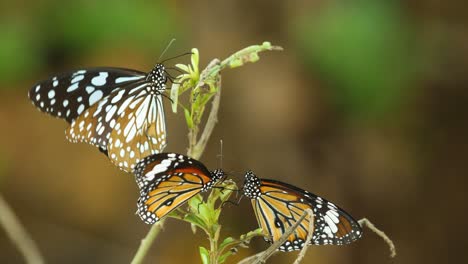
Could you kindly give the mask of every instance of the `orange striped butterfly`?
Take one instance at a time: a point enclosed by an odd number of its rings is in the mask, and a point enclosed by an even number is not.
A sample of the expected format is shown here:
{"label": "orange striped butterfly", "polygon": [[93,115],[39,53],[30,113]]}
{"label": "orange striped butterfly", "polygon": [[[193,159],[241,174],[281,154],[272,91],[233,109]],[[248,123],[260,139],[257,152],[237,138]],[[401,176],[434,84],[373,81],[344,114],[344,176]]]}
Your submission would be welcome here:
{"label": "orange striped butterfly", "polygon": [[136,165],[134,172],[137,183],[140,189],[140,196],[137,203],[137,213],[144,222],[148,224],[154,224],[172,211],[200,192],[205,192],[209,190],[225,176],[223,170],[216,170],[211,172],[199,161],[190,158],[184,155],[175,153],[159,153],[145,158]]}
{"label": "orange striped butterfly", "polygon": [[63,74],[38,83],[31,88],[29,96],[35,106],[40,110],[53,116],[65,119],[70,125],[66,132],[67,139],[72,142],[86,142],[97,147],[110,158],[112,162],[124,171],[131,171],[138,161],[149,155],[161,152],[166,145],[166,131],[162,97],[166,87],[167,78],[165,68],[162,64],[156,64],[153,70],[148,73],[133,70],[109,67],[84,69]]}
{"label": "orange striped butterfly", "polygon": [[[250,198],[259,225],[262,229],[267,241],[272,243],[278,240],[290,226],[294,225],[307,209],[312,209],[314,216],[314,231],[312,237],[311,244],[318,245],[324,245],[328,244],[337,245],[348,244],[358,239],[362,236],[362,230],[358,222],[343,210],[332,203],[311,193],[289,184],[274,180],[262,179],[258,178],[252,171],[248,171],[245,176],[245,180],[243,189],[244,195]],[[306,216],[292,234],[288,237],[287,241],[280,246],[279,250],[284,251],[288,251],[299,250],[303,248],[309,232],[309,217]]]}

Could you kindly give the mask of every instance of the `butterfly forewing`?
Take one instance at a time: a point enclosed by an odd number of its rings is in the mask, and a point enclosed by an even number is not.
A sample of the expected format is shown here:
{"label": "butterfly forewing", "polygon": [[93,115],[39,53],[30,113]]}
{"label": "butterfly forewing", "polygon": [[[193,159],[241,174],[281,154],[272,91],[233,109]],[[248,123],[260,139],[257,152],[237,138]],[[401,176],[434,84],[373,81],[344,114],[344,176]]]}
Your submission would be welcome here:
{"label": "butterfly forewing", "polygon": [[41,111],[56,117],[62,118],[71,123],[75,119],[86,109],[111,93],[115,88],[145,78],[145,73],[138,71],[120,68],[103,67],[101,68],[93,68],[74,71],[62,74],[38,83],[31,88],[28,95],[33,104]]}
{"label": "butterfly forewing", "polygon": [[138,185],[141,189],[137,205],[137,213],[144,222],[148,224],[153,224],[162,218],[192,197],[201,192],[209,190],[213,184],[215,184],[219,178],[218,176],[213,176],[204,165],[200,162],[183,155],[174,153],[161,153],[145,158],[136,165],[134,172]]}

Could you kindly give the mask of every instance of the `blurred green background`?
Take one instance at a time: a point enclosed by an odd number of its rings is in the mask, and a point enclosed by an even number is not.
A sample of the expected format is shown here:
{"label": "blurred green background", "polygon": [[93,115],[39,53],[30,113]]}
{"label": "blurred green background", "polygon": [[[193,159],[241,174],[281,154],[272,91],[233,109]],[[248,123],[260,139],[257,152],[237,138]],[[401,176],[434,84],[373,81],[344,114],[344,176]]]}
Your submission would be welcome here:
{"label": "blurred green background", "polygon": [[[224,72],[222,101],[218,125],[202,160],[213,169],[218,165],[219,139],[224,141],[223,167],[241,180],[244,171],[251,168],[261,177],[282,180],[325,197],[343,207],[357,218],[367,217],[394,239],[398,252],[396,263],[438,263],[463,262],[467,231],[462,223],[466,218],[466,194],[468,163],[468,59],[467,8],[463,1],[312,1],[246,1],[79,1],[44,0],[40,1],[1,1],[0,9],[0,190],[37,242],[49,263],[129,263],[148,227],[135,214],[138,192],[132,176],[119,171],[104,156],[87,144],[69,144],[64,137],[66,123],[40,113],[28,101],[27,92],[34,83],[62,71],[90,66],[115,66],[146,70],[151,69],[170,38],[178,39],[165,57],[177,55],[196,47],[200,50],[202,68],[213,58],[223,58],[243,47],[268,41],[284,47],[284,52],[263,53],[260,62]],[[198,246],[209,242],[200,231],[194,236],[189,225],[170,219],[151,250],[146,263],[199,263]],[[319,246],[310,248],[303,263],[391,263],[386,245],[372,233],[366,232],[362,240],[348,246]],[[257,224],[249,203],[245,202],[238,207],[228,207],[223,211],[222,222],[225,235],[239,235],[255,228]],[[172,114],[167,101],[168,151],[186,152],[186,131],[183,115]],[[0,263],[22,263],[23,259],[0,229]],[[258,237],[248,249],[242,249],[230,261],[234,262],[266,248],[264,241]],[[296,253],[281,253],[270,259],[269,263],[289,263],[295,259]],[[185,57],[177,62],[189,63]]]}

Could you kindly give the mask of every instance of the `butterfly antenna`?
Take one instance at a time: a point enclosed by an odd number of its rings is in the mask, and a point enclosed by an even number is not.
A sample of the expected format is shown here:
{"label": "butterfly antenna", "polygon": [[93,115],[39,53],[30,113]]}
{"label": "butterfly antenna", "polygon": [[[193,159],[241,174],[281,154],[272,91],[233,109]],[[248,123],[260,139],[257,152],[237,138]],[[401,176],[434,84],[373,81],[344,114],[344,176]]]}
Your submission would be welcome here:
{"label": "butterfly antenna", "polygon": [[164,60],[159,63],[162,64],[167,61],[178,58],[184,56],[194,54],[191,52],[187,52],[185,53],[184,53],[180,55],[175,56]]}
{"label": "butterfly antenna", "polygon": [[220,154],[217,155],[219,164],[218,163],[218,168],[223,168],[223,141],[224,140],[220,139]]}
{"label": "butterfly antenna", "polygon": [[174,38],[170,40],[170,41],[159,57],[158,60],[159,62],[161,59],[168,49],[176,39]]}

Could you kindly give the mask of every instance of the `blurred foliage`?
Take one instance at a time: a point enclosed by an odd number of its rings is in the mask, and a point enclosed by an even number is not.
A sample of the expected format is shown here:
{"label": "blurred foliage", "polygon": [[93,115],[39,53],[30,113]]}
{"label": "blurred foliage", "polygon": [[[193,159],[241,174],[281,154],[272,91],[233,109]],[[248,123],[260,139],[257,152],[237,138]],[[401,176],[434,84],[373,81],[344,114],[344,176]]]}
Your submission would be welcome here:
{"label": "blurred foliage", "polygon": [[0,46],[0,71],[1,83],[7,83],[28,78],[30,72],[39,67],[44,67],[49,61],[59,60],[60,64],[66,55],[71,54],[75,56],[98,49],[105,49],[109,47],[129,46],[139,49],[148,49],[153,54],[158,54],[169,39],[177,36],[177,26],[172,9],[163,1],[133,1],[131,4],[124,0],[108,1],[89,1],[81,0],[68,2],[66,6],[60,1],[51,0],[43,2],[39,10],[18,16],[13,19],[3,19],[6,23],[0,23],[0,31],[3,36]]}
{"label": "blurred foliage", "polygon": [[3,150],[3,148],[0,148],[0,190],[6,177],[7,165],[7,158],[5,153]]}
{"label": "blurred foliage", "polygon": [[[24,75],[26,73],[36,70],[41,63],[41,61],[38,45],[35,41],[35,36],[34,32],[27,22],[18,18],[14,19],[8,19],[7,17],[3,17],[0,23],[0,31],[2,35],[2,41],[0,41],[0,82],[3,83],[12,82],[21,79]],[[2,85],[1,87],[11,87]]]}
{"label": "blurred foliage", "polygon": [[67,9],[60,12],[52,12],[52,14],[47,14],[48,18],[43,20],[48,28],[53,28],[51,35],[55,37],[53,40],[63,42],[66,47],[75,50],[84,50],[94,48],[96,45],[101,46],[111,42],[115,45],[115,42],[125,44],[133,42],[144,48],[154,48],[154,44],[158,46],[166,43],[171,38],[170,34],[175,31],[175,21],[172,21],[173,16],[165,2],[159,1],[135,1],[130,4],[126,1],[118,0],[116,1],[72,1],[67,5]]}
{"label": "blurred foliage", "polygon": [[405,89],[410,88],[409,83],[415,64],[415,55],[411,49],[410,36],[411,26],[404,20],[400,10],[395,6],[386,2],[378,1],[362,1],[358,4],[341,3],[329,5],[320,13],[305,17],[301,20],[299,29],[296,33],[301,47],[305,55],[304,59],[318,69],[327,82],[328,87],[335,101],[349,117],[366,117],[379,116],[395,109],[398,105]]}

